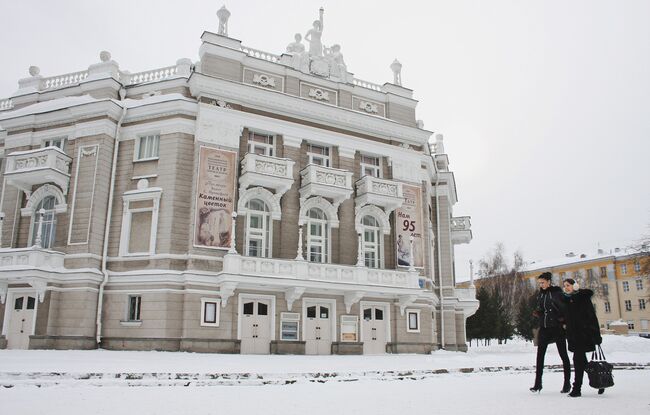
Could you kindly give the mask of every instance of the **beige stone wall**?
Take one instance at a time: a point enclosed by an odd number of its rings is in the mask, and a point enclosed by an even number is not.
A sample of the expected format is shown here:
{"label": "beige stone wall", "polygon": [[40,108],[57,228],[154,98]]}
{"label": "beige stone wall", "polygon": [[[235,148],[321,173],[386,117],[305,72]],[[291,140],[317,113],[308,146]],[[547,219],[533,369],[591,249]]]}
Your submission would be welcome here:
{"label": "beige stone wall", "polygon": [[390,119],[407,125],[414,126],[416,125],[415,110],[414,108],[410,108],[405,106],[393,103],[387,103],[386,108],[386,113],[388,118]]}
{"label": "beige stone wall", "polygon": [[[49,315],[47,321],[47,329],[43,334],[54,336],[94,336],[96,328],[97,292],[93,291],[76,290],[74,291],[54,291],[48,292],[49,296]],[[39,330],[36,334],[41,334]]]}
{"label": "beige stone wall", "polygon": [[228,80],[242,82],[243,71],[243,67],[240,62],[207,54],[203,56],[201,63],[201,73],[208,75],[223,78]]}
{"label": "beige stone wall", "polygon": [[[184,313],[184,296],[182,292],[146,292],[152,287],[140,288],[135,286],[123,292],[115,293],[109,290],[105,290],[103,309],[103,337],[167,338],[180,338],[182,334]],[[133,327],[120,323],[127,319],[128,294],[138,294],[142,296],[141,309],[141,315],[142,325]]]}

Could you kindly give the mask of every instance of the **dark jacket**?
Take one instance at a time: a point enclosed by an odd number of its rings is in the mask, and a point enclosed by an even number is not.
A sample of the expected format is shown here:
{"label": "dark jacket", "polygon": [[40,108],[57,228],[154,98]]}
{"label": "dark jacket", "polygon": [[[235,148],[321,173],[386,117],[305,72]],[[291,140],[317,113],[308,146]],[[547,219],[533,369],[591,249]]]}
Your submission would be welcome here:
{"label": "dark jacket", "polygon": [[543,329],[550,329],[561,328],[564,323],[565,317],[565,303],[563,300],[562,288],[555,286],[550,286],[547,290],[540,289],[540,290],[537,296],[537,303],[536,308],[533,313],[539,320],[539,327]]}
{"label": "dark jacket", "polygon": [[563,300],[567,307],[566,321],[567,325],[567,337],[569,350],[573,352],[582,352],[593,351],[596,345],[601,344],[602,340],[598,321],[594,307],[591,300],[594,292],[588,289],[581,289],[571,295],[563,295]]}

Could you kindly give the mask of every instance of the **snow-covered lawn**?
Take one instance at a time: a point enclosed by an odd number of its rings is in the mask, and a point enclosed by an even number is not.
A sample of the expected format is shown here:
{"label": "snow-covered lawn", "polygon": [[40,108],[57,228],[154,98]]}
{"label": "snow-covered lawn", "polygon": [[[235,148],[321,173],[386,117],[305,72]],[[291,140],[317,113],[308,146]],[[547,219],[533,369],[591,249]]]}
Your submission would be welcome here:
{"label": "snow-covered lawn", "polygon": [[[647,386],[650,382],[650,340],[633,337],[605,336],[603,347],[610,362],[638,365],[639,370],[615,370],[616,386],[600,397],[588,386],[583,387],[583,398],[571,399],[559,393],[562,382],[561,373],[548,370],[544,378],[544,390],[538,396],[527,391],[533,382],[534,348],[530,343],[516,342],[486,347],[472,347],[467,354],[442,351],[427,355],[341,356],[251,356],[150,352],[72,351],[0,351],[0,407],[0,414],[180,414],[342,414],[549,414],[549,408],[563,415],[592,414],[635,414],[648,413],[650,402]],[[164,382],[139,379],[143,373],[169,379],[180,376],[190,381]],[[546,362],[551,365],[560,363],[556,351],[549,349]],[[210,383],[210,374],[233,379],[231,383]],[[270,383],[238,381],[243,377],[250,379],[284,380]],[[134,377],[134,382],[115,378],[115,373]],[[495,372],[479,372],[481,368],[507,367]],[[463,373],[467,368],[474,368],[476,373]],[[323,373],[338,375],[324,378]],[[120,387],[138,385],[144,387]]]}

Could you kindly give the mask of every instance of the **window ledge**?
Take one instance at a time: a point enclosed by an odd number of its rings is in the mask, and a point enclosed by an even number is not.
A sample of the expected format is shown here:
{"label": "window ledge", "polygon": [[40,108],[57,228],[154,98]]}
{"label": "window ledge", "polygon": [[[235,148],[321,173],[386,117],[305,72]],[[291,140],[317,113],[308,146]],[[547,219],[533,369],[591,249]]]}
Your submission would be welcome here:
{"label": "window ledge", "polygon": [[120,325],[124,327],[140,327],[142,324],[142,320],[138,320],[136,321],[120,321]]}
{"label": "window ledge", "polygon": [[141,162],[154,161],[158,161],[159,159],[159,157],[149,157],[151,158],[135,159],[133,161],[134,163]]}

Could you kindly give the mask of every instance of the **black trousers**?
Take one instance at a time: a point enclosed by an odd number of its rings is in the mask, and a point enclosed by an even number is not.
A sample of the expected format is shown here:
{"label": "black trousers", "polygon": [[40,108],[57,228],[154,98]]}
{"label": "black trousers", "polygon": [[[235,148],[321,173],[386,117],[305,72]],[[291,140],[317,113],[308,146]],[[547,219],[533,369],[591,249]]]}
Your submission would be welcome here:
{"label": "black trousers", "polygon": [[585,369],[588,361],[587,362],[586,352],[583,350],[576,350],[573,354],[573,359],[575,375],[574,380],[574,388],[581,388],[583,382],[584,374]]}
{"label": "black trousers", "polygon": [[570,384],[571,366],[567,351],[566,338],[562,329],[550,329],[540,328],[537,352],[535,386],[542,386],[542,378],[545,356],[549,344],[555,342],[559,354],[563,364],[564,382],[565,386]]}

